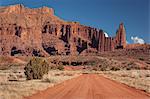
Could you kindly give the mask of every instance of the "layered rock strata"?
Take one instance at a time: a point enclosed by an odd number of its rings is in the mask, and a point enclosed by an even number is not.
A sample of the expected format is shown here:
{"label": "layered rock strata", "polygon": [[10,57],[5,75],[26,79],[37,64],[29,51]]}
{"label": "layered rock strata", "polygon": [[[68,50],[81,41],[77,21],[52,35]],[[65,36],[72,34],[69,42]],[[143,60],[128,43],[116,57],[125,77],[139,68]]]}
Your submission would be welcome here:
{"label": "layered rock strata", "polygon": [[68,22],[61,19],[54,15],[54,10],[51,8],[45,7],[33,9],[24,7],[25,6],[18,4],[20,5],[15,5],[4,7],[0,7],[0,55],[9,55],[13,56],[17,55],[36,56],[62,55],[75,55],[80,54],[84,52],[85,54],[93,51],[96,52],[112,51],[119,48],[125,48],[126,46],[126,34],[125,29],[123,23],[120,24],[119,28],[115,37],[105,37],[104,31],[101,29],[99,29],[87,26],[81,25],[80,23],[76,22]]}

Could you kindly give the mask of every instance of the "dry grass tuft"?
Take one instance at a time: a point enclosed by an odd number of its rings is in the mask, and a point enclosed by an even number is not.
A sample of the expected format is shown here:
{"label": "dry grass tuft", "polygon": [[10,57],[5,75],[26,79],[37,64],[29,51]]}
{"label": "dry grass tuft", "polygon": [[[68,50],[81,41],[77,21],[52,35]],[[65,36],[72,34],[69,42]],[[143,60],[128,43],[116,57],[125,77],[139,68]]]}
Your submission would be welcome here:
{"label": "dry grass tuft", "polygon": [[55,70],[49,71],[48,75],[44,75],[43,79],[39,80],[26,80],[24,73],[23,72],[25,71],[21,70],[19,71],[14,73],[14,71],[12,70],[0,70],[0,99],[22,99],[24,95],[25,96],[29,96],[37,92],[38,91],[47,89],[47,88],[59,83],[77,76],[82,72],[78,71],[63,71]]}
{"label": "dry grass tuft", "polygon": [[147,92],[150,93],[150,70],[124,70],[122,71],[107,71],[103,72],[104,76],[119,82],[123,83],[132,87],[136,87],[134,88],[139,89]]}

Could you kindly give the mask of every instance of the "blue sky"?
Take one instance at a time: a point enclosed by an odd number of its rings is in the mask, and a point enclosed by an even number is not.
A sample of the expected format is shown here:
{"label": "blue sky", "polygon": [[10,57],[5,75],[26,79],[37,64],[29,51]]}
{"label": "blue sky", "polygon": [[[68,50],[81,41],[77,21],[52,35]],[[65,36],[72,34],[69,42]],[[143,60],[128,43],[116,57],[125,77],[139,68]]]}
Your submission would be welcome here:
{"label": "blue sky", "polygon": [[[33,8],[41,7],[42,6],[46,6],[51,7],[55,9],[55,14],[61,18],[68,21],[77,21],[81,23],[82,24],[95,27],[101,29],[105,30],[108,34],[110,36],[115,36],[116,32],[117,29],[120,23],[123,22],[126,28],[127,40],[129,43],[133,43],[139,40],[139,39],[143,39],[146,43],[150,43],[150,24],[149,26],[150,20],[150,0],[0,0],[0,6],[5,6],[15,4],[23,4],[28,7]],[[133,37],[132,39],[130,38]]]}

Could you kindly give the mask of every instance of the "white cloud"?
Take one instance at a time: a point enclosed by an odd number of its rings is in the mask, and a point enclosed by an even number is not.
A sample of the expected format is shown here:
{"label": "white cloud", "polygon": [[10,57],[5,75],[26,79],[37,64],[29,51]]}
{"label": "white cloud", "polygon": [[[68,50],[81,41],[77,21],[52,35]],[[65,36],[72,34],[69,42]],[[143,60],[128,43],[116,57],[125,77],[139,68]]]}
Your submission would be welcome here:
{"label": "white cloud", "polygon": [[133,40],[134,43],[144,44],[145,43],[143,39],[136,36],[137,37],[133,37],[132,35],[131,40]]}
{"label": "white cloud", "polygon": [[104,32],[105,36],[105,37],[109,37],[108,34],[109,33]]}

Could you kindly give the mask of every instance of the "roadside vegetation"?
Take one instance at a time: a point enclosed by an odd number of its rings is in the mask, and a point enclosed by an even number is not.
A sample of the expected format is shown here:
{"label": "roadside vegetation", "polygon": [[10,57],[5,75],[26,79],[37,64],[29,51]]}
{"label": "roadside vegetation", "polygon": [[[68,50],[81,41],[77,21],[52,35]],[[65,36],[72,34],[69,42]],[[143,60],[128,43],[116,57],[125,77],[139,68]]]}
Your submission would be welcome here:
{"label": "roadside vegetation", "polygon": [[127,85],[135,88],[138,89],[142,90],[146,92],[150,93],[150,70],[124,70],[120,71],[103,71],[103,73],[101,73],[102,75],[108,78],[116,81]]}
{"label": "roadside vegetation", "polygon": [[24,69],[25,70],[24,74],[25,73],[27,80],[36,79],[42,79],[42,78],[44,74],[48,74],[49,69],[49,65],[47,61],[41,58],[34,58],[30,60],[27,64]]}
{"label": "roadside vegetation", "polygon": [[[150,69],[149,50],[130,50],[129,52],[122,50],[124,51],[120,51],[101,54],[96,55],[74,56],[53,56],[44,58],[32,57],[7,57],[1,56],[0,59],[0,99],[22,99],[24,95],[25,96],[28,96],[33,94],[40,90],[43,90],[56,84],[60,83],[64,81],[78,76],[82,74],[86,74],[93,73],[99,74],[114,80],[145,91],[150,93],[150,84],[149,86],[150,80]],[[139,53],[138,55],[136,54]]]}
{"label": "roadside vegetation", "polygon": [[81,71],[68,71],[52,70],[49,71],[48,74],[43,75],[42,79],[38,79],[26,80],[26,76],[23,69],[22,70],[18,69],[20,70],[0,70],[0,99],[23,99],[24,96],[29,96],[39,91],[41,91],[53,86],[66,80],[68,80],[76,77],[80,75],[81,75]]}

